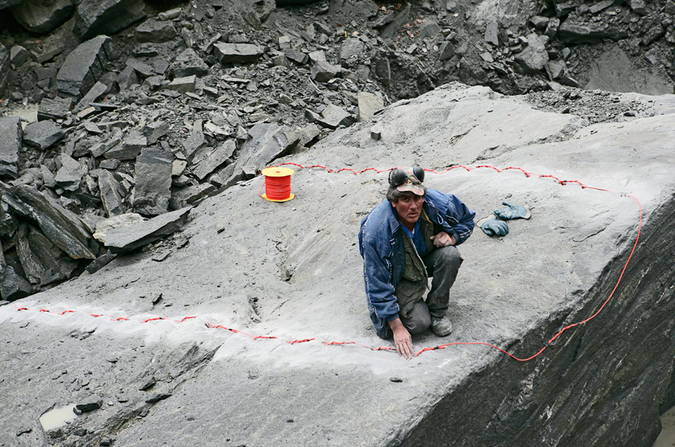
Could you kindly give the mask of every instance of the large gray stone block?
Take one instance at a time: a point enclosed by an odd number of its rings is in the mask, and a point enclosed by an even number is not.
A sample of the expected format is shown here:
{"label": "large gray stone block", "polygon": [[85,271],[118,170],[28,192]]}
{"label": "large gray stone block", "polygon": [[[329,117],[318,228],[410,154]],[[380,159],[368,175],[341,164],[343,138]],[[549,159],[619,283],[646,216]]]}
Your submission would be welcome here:
{"label": "large gray stone block", "polygon": [[45,150],[51,147],[63,139],[65,135],[61,127],[61,126],[50,120],[45,120],[31,123],[25,128],[23,138],[24,143],[42,150]]}
{"label": "large gray stone block", "polygon": [[8,177],[15,178],[18,173],[18,169],[17,165],[19,158],[19,152],[21,147],[22,137],[22,129],[19,117],[5,117],[0,119],[0,177]]}
{"label": "large gray stone block", "polygon": [[160,239],[179,230],[184,224],[190,211],[191,207],[187,207],[175,211],[169,212],[145,221],[122,227],[111,230],[106,234],[105,246],[116,252],[126,252],[131,251]]}
{"label": "large gray stone block", "polygon": [[103,73],[105,63],[110,59],[112,47],[111,46],[112,39],[110,37],[101,35],[84,42],[77,47],[67,56],[56,77],[57,87],[60,92],[79,98],[93,86]]}
{"label": "large gray stone block", "polygon": [[75,7],[72,0],[24,0],[22,3],[12,8],[12,13],[15,19],[25,28],[30,32],[43,34],[52,31],[69,19],[73,14]]}
{"label": "large gray stone block", "polygon": [[82,0],[77,7],[77,18],[74,30],[84,39],[89,38],[98,34],[113,34],[138,21],[145,17],[143,0]]}
{"label": "large gray stone block", "polygon": [[135,172],[135,176],[136,182],[134,190],[134,198],[133,207],[134,211],[147,216],[153,216],[164,213],[168,210],[169,201],[171,196],[171,178],[173,154],[164,150],[155,148],[144,148],[136,159]]}
{"label": "large gray stone block", "polygon": [[263,48],[254,44],[240,43],[230,43],[218,42],[213,45],[215,55],[222,64],[227,64],[250,63],[257,61],[259,57],[263,54]]}

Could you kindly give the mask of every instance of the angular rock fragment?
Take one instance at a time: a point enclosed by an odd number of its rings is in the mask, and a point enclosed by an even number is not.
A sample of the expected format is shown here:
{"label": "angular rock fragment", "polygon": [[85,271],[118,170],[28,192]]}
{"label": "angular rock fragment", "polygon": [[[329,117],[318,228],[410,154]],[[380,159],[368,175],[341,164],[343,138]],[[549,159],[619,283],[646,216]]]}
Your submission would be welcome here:
{"label": "angular rock fragment", "polygon": [[119,129],[115,128],[113,132],[113,135],[94,145],[90,147],[89,151],[94,158],[99,157],[103,155],[108,151],[117,146],[121,144],[123,135]]}
{"label": "angular rock fragment", "polygon": [[183,140],[182,145],[184,149],[184,154],[189,160],[193,155],[205,142],[205,137],[202,129],[203,129],[201,120],[196,120],[193,125],[191,132],[185,140]]}
{"label": "angular rock fragment", "polygon": [[0,42],[0,95],[4,94],[4,90],[9,73],[11,64],[10,59],[10,53],[8,49]]}
{"label": "angular rock fragment", "polygon": [[116,253],[131,251],[160,239],[179,230],[186,221],[191,207],[187,207],[175,211],[166,213],[148,220],[130,225],[109,230],[105,235],[105,240],[104,245]]}
{"label": "angular rock fragment", "polygon": [[176,78],[172,81],[166,86],[167,89],[182,92],[194,92],[195,88],[196,80],[196,75],[192,75],[180,78]]}
{"label": "angular rock fragment", "polygon": [[13,45],[10,50],[10,59],[11,63],[17,67],[21,66],[31,58],[31,54],[23,46],[17,45]]}
{"label": "angular rock fragment", "polygon": [[38,112],[38,120],[45,120],[49,119],[54,120],[65,118],[71,109],[73,102],[73,98],[69,97],[57,97],[53,99],[46,97],[42,99],[39,105]]}
{"label": "angular rock fragment", "polygon": [[208,72],[208,66],[192,48],[188,48],[179,54],[172,62],[170,66],[171,75],[178,78],[194,75],[199,76],[205,76]]}
{"label": "angular rock fragment", "polygon": [[81,38],[86,39],[98,34],[112,34],[140,20],[145,17],[144,8],[144,2],[137,0],[82,0],[78,5],[74,30]]}
{"label": "angular rock fragment", "polygon": [[18,174],[18,169],[17,165],[19,158],[19,152],[21,147],[22,137],[22,129],[19,117],[5,117],[0,119],[0,177],[5,177],[16,178]]}
{"label": "angular rock fragment", "polygon": [[177,34],[172,21],[160,21],[153,19],[148,19],[137,27],[135,31],[136,39],[139,42],[166,42],[174,39]]}
{"label": "angular rock fragment", "polygon": [[98,186],[102,203],[107,217],[110,217],[124,213],[127,207],[123,204],[128,193],[122,184],[120,177],[116,174],[106,170],[101,170],[98,174]]}
{"label": "angular rock fragment", "polygon": [[77,47],[67,56],[56,77],[57,87],[60,92],[79,98],[83,94],[91,88],[104,72],[104,64],[109,60],[111,53],[111,44],[112,40],[107,36],[98,36],[94,38],[84,42]]}
{"label": "angular rock fragment", "polygon": [[534,72],[541,70],[544,68],[549,59],[547,51],[545,46],[548,41],[548,36],[542,36],[532,33],[527,38],[527,47],[519,53],[515,55],[515,59],[525,71]]}
{"label": "angular rock fragment", "polygon": [[327,128],[334,129],[342,125],[346,126],[351,125],[355,121],[351,114],[343,109],[330,103],[323,111],[321,115],[321,118],[317,119],[317,123]]}
{"label": "angular rock fragment", "polygon": [[55,177],[55,181],[57,185],[67,191],[75,191],[79,188],[82,178],[85,173],[83,168],[78,161],[64,153],[59,156],[62,164]]}
{"label": "angular rock fragment", "polygon": [[273,160],[284,155],[287,150],[297,142],[299,137],[288,129],[273,123],[258,123],[249,130],[251,138],[242,145],[237,163],[237,169],[249,176],[253,176],[261,169],[267,165]]}
{"label": "angular rock fragment", "polygon": [[294,62],[298,64],[302,65],[306,64],[308,60],[308,56],[304,53],[301,51],[289,49],[284,52],[285,57]]}
{"label": "angular rock fragment", "polygon": [[117,254],[113,253],[109,250],[106,251],[89,264],[87,265],[86,269],[88,273],[92,274],[98,271],[114,260],[117,256]]}
{"label": "angular rock fragment", "polygon": [[263,48],[253,44],[239,43],[230,43],[218,42],[213,45],[215,55],[222,64],[227,64],[248,63],[255,62],[263,53]]}
{"label": "angular rock fragment", "polygon": [[227,140],[215,149],[209,148],[204,148],[195,155],[193,162],[195,166],[191,169],[193,174],[201,181],[231,158],[236,148],[235,140]]}
{"label": "angular rock fragment", "polygon": [[154,121],[146,126],[143,131],[143,135],[147,136],[147,144],[151,145],[156,143],[158,139],[162,137],[168,133],[170,128],[169,123],[162,121]]}
{"label": "angular rock fragment", "polygon": [[21,225],[16,236],[16,243],[17,253],[22,266],[28,280],[33,284],[44,286],[56,282],[68,279],[77,267],[77,262],[67,256],[40,232],[28,225]]}
{"label": "angular rock fragment", "polygon": [[571,16],[561,24],[558,30],[558,36],[561,41],[578,44],[585,43],[594,43],[604,39],[619,40],[629,36],[629,31],[627,27],[604,21],[598,22],[586,22],[579,18]]}
{"label": "angular rock fragment", "polygon": [[212,194],[216,189],[215,185],[208,183],[190,186],[176,190],[172,194],[170,205],[170,209],[175,210],[191,205],[195,205],[201,200]]}
{"label": "angular rock fragment", "polygon": [[484,36],[485,41],[495,46],[499,46],[499,29],[497,21],[494,20],[487,23],[485,31]]}
{"label": "angular rock fragment", "polygon": [[20,4],[12,8],[12,14],[17,21],[30,32],[43,34],[52,31],[71,17],[74,10],[74,6],[72,0],[53,0],[49,1],[39,0],[23,0]]}
{"label": "angular rock fragment", "polygon": [[24,128],[23,142],[28,145],[44,150],[49,148],[63,139],[65,135],[61,127],[49,119],[43,121],[33,122]]}
{"label": "angular rock fragment", "polygon": [[44,235],[59,248],[74,259],[95,259],[98,248],[91,237],[88,230],[82,220],[61,206],[47,199],[42,193],[27,185],[18,185],[9,189],[3,194],[2,199],[9,207],[12,212],[37,224]]}
{"label": "angular rock fragment", "polygon": [[141,153],[136,160],[135,171],[136,186],[135,184],[133,207],[134,211],[147,216],[153,216],[166,212],[171,194],[171,177],[173,154],[162,149],[146,148]]}
{"label": "angular rock fragment", "polygon": [[142,149],[148,145],[147,139],[141,132],[136,129],[132,129],[116,146],[104,152],[103,155],[106,159],[127,160],[133,160],[140,154]]}
{"label": "angular rock fragment", "polygon": [[340,50],[340,60],[342,64],[346,66],[350,65],[358,60],[364,53],[366,48],[364,42],[357,38],[347,38],[342,44]]}
{"label": "angular rock fragment", "polygon": [[52,188],[56,187],[56,180],[54,175],[51,171],[46,165],[43,165],[39,168],[41,169],[41,173],[43,184],[44,186]]}
{"label": "angular rock fragment", "polygon": [[384,108],[384,100],[379,96],[371,93],[365,92],[359,92],[358,97],[357,95],[358,107],[359,121],[367,121],[371,119],[376,113]]}
{"label": "angular rock fragment", "polygon": [[627,2],[632,11],[640,15],[646,15],[648,11],[647,12],[646,4],[645,0],[628,0]]}
{"label": "angular rock fragment", "polygon": [[108,92],[108,86],[102,83],[97,81],[82,98],[77,104],[74,109],[75,112],[82,110],[87,107],[88,107],[106,93]]}
{"label": "angular rock fragment", "polygon": [[0,297],[4,300],[15,300],[31,294],[33,293],[33,288],[29,282],[15,271],[14,267],[9,265],[0,263]]}
{"label": "angular rock fragment", "polygon": [[336,65],[331,64],[325,61],[316,61],[311,68],[311,77],[317,81],[322,82],[326,82],[338,76],[341,72],[342,68]]}

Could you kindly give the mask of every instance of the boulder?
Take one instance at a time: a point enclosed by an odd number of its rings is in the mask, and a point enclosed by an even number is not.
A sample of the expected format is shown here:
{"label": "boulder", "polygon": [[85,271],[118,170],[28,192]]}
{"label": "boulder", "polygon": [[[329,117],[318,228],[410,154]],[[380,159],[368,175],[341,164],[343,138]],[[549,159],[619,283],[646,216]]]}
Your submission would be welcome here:
{"label": "boulder", "polygon": [[196,83],[196,75],[191,75],[186,77],[176,78],[167,85],[165,89],[181,92],[194,92]]}
{"label": "boulder", "polygon": [[15,300],[31,294],[33,292],[33,288],[29,282],[15,271],[14,267],[6,264],[0,264],[0,297],[4,300]]}
{"label": "boulder", "polygon": [[134,190],[134,194],[133,207],[134,211],[146,216],[154,216],[166,212],[168,209],[169,200],[171,196],[171,178],[173,154],[162,149],[150,148],[144,148],[136,160],[135,169],[135,176],[136,182]]}
{"label": "boulder", "polygon": [[31,123],[24,128],[23,142],[28,145],[43,150],[48,149],[63,139],[65,135],[61,127],[51,120],[45,120]]}
{"label": "boulder", "polygon": [[78,5],[75,25],[74,30],[82,39],[87,39],[98,34],[113,34],[140,20],[145,17],[143,0],[82,0]]}
{"label": "boulder", "polygon": [[331,129],[335,129],[341,125],[348,126],[354,123],[355,119],[350,113],[339,107],[332,104],[328,104],[321,113],[321,117],[316,120],[318,124]]}
{"label": "boulder", "polygon": [[236,165],[237,167],[236,171],[243,171],[244,175],[251,176],[255,175],[258,171],[266,166],[275,159],[283,155],[292,146],[298,141],[298,136],[291,132],[288,128],[272,123],[258,123],[249,130],[249,134],[251,138],[242,145]]}
{"label": "boulder", "polygon": [[628,4],[631,10],[636,13],[643,16],[648,14],[646,13],[648,13],[645,0],[628,0]]}
{"label": "boulder", "polygon": [[206,147],[198,151],[195,155],[192,161],[194,165],[191,169],[192,173],[201,181],[221,166],[232,157],[236,149],[235,141],[231,139],[226,141],[216,148],[215,149]]}
{"label": "boulder", "polygon": [[359,92],[357,96],[359,121],[367,121],[373,118],[376,112],[381,111],[384,107],[384,101],[382,97],[368,92]]}
{"label": "boulder", "polygon": [[231,43],[217,42],[213,44],[214,53],[217,59],[223,64],[230,64],[249,63],[256,62],[263,53],[264,52],[262,47],[253,44],[243,43]]}
{"label": "boulder", "polygon": [[194,122],[190,133],[186,139],[182,141],[182,145],[184,150],[185,155],[189,160],[193,155],[205,142],[205,137],[203,131],[203,127],[201,119]]}
{"label": "boulder", "polygon": [[139,42],[165,42],[174,39],[177,34],[172,21],[160,21],[150,18],[138,26],[135,31],[136,39]]}
{"label": "boulder", "polygon": [[107,93],[109,89],[107,85],[101,82],[97,81],[87,92],[81,99],[74,108],[74,112],[80,111],[90,106],[90,104],[95,102],[102,96]]}
{"label": "boulder", "polygon": [[62,24],[72,16],[75,8],[72,0],[23,0],[21,4],[14,6],[11,10],[15,20],[32,33],[45,34],[55,29]]}
{"label": "boulder", "polygon": [[499,27],[497,21],[493,20],[488,22],[486,26],[484,36],[484,40],[494,46],[499,46]]}
{"label": "boulder", "polygon": [[58,72],[56,77],[57,87],[60,92],[79,98],[81,96],[91,88],[104,72],[104,64],[111,58],[111,38],[107,36],[97,36],[81,44],[69,53]]}
{"label": "boulder", "polygon": [[147,138],[137,129],[132,129],[117,145],[103,153],[104,158],[108,159],[125,160],[134,160],[148,144]]}
{"label": "boulder", "polygon": [[0,178],[8,177],[12,178],[16,178],[18,174],[18,168],[17,164],[19,159],[19,152],[21,147],[22,137],[22,130],[20,118],[16,117],[0,117]]}
{"label": "boulder", "polygon": [[143,130],[143,134],[147,139],[147,144],[151,145],[156,143],[157,141],[168,133],[170,129],[170,126],[168,122],[163,121],[154,121],[145,126]]}
{"label": "boulder", "polygon": [[548,41],[548,37],[533,33],[527,36],[527,45],[523,51],[515,55],[516,62],[527,72],[536,72],[542,70],[546,65],[549,60],[548,53],[546,49],[546,44]]}
{"label": "boulder", "polygon": [[65,118],[68,114],[73,104],[73,97],[58,97],[54,98],[44,97],[39,105],[37,114],[38,120],[56,120]]}
{"label": "boulder", "polygon": [[22,46],[18,45],[13,45],[10,49],[10,59],[11,63],[17,67],[19,67],[32,58],[31,53]]}
{"label": "boulder", "polygon": [[179,230],[185,223],[189,214],[191,207],[187,207],[175,211],[169,212],[145,221],[109,230],[106,234],[104,244],[114,252],[118,253],[131,251],[158,240]]}
{"label": "boulder", "polygon": [[364,54],[366,47],[363,41],[357,38],[347,38],[342,44],[340,48],[340,60],[343,65],[348,66],[356,62],[359,58],[364,56]]}
{"label": "boulder", "polygon": [[596,43],[605,39],[609,39],[615,41],[629,37],[630,33],[628,27],[608,21],[588,22],[577,16],[571,16],[560,25],[557,35],[560,40],[564,42],[576,44],[589,43]]}
{"label": "boulder", "polygon": [[126,212],[125,199],[128,193],[122,184],[121,179],[118,175],[107,170],[101,170],[98,174],[98,187],[102,204],[107,217],[111,217]]}
{"label": "boulder", "polygon": [[191,47],[180,53],[171,63],[170,70],[172,76],[180,78],[193,75],[200,76],[205,76],[208,72],[208,66]]}
{"label": "boulder", "polygon": [[9,189],[3,194],[2,199],[9,207],[12,213],[16,214],[37,224],[44,235],[56,246],[74,259],[95,259],[98,248],[81,219],[65,209],[60,205],[51,201],[41,193],[32,187],[25,185],[18,185]]}

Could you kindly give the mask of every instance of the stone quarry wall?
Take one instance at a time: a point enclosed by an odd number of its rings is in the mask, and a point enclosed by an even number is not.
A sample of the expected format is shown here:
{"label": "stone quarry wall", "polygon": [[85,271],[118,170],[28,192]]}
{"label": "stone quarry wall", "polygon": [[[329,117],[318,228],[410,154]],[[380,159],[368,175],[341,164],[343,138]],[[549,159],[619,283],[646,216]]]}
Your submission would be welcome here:
{"label": "stone quarry wall", "polygon": [[[573,335],[548,346],[545,356],[539,362],[519,363],[503,356],[484,369],[471,375],[439,402],[430,414],[400,442],[405,446],[444,445],[536,446],[579,445],[608,446],[651,446],[660,432],[659,403],[667,400],[667,389],[673,370],[672,348],[675,305],[673,290],[675,273],[668,263],[652,262],[671,258],[675,244],[663,230],[675,217],[675,202],[671,200],[653,213],[617,292],[602,312],[592,323],[593,329],[578,328]],[[538,351],[541,341],[567,324],[588,318],[612,291],[630,253],[628,248],[606,267],[601,280],[589,291],[585,306],[568,313],[553,315],[546,323],[534,329],[512,347],[514,352],[526,354]]]}

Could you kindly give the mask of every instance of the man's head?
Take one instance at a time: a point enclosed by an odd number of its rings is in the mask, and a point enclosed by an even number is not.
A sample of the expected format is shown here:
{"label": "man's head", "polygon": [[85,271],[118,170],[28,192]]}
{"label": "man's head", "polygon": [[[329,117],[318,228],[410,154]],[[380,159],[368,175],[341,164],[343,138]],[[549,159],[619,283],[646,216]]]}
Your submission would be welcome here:
{"label": "man's head", "polygon": [[417,167],[408,172],[398,169],[390,172],[389,179],[389,188],[387,194],[387,198],[403,223],[410,227],[415,225],[421,214],[424,201],[424,197],[426,189],[422,184],[424,177],[424,172],[421,168]]}

